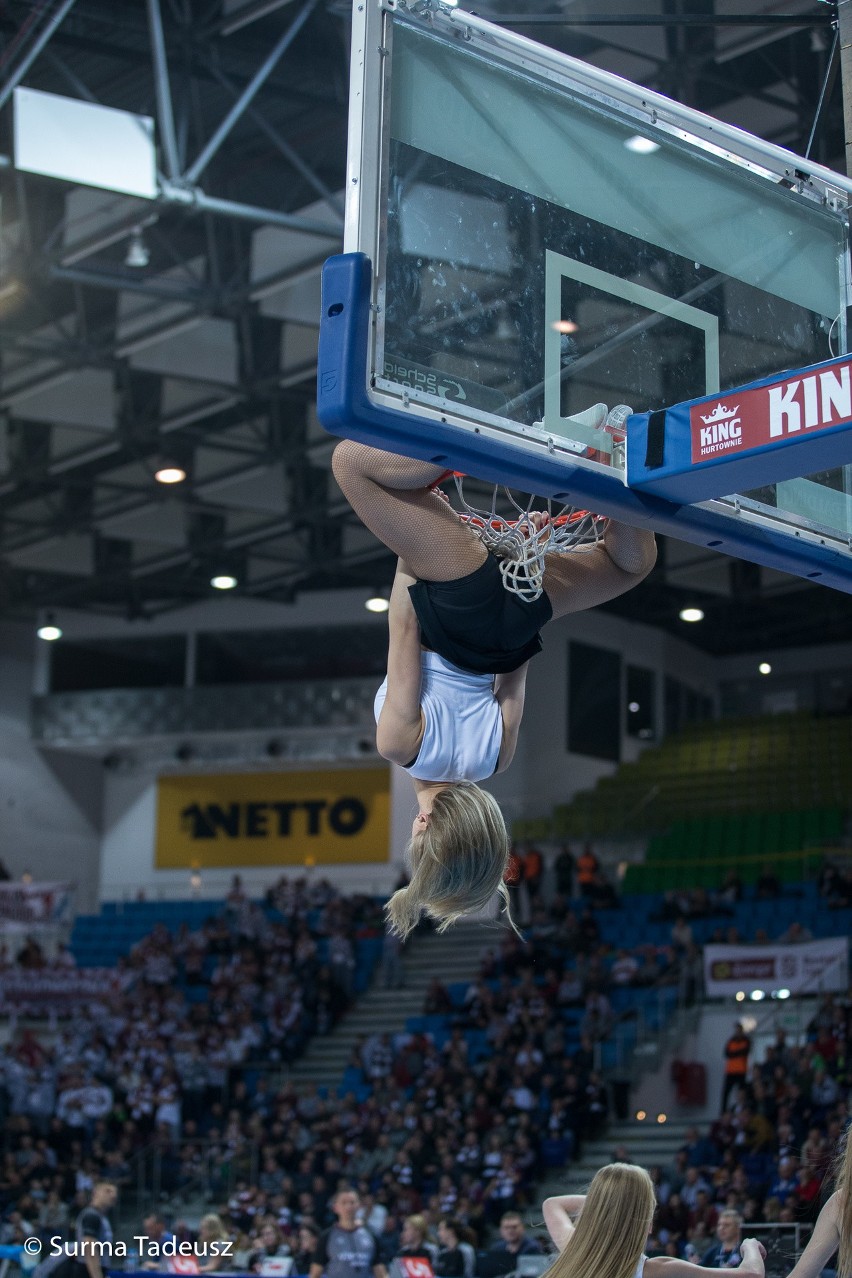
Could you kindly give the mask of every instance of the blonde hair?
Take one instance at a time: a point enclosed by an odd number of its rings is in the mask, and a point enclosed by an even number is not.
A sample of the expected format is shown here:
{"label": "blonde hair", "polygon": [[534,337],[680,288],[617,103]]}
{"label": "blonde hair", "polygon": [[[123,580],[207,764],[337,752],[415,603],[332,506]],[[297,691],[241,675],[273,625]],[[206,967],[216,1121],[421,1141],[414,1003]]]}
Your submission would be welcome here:
{"label": "blonde hair", "polygon": [[636,1165],[617,1163],[600,1168],[593,1179],[575,1229],[559,1256],[548,1272],[548,1278],[632,1278],[646,1245],[656,1205],[653,1184],[647,1172]]}
{"label": "blonde hair", "polygon": [[405,1218],[405,1223],[415,1230],[419,1235],[421,1242],[425,1241],[428,1233],[428,1225],[425,1217],[421,1214],[414,1214]]}
{"label": "blonde hair", "polygon": [[203,1215],[199,1223],[199,1228],[206,1228],[212,1235],[211,1241],[224,1241],[228,1239],[229,1235],[220,1216],[214,1213]]}
{"label": "blonde hair", "polygon": [[847,1128],[846,1133],[839,1147],[834,1169],[839,1211],[838,1218],[839,1240],[838,1262],[836,1267],[838,1278],[852,1278],[852,1138],[850,1138],[850,1128]]}
{"label": "blonde hair", "polygon": [[386,905],[386,913],[391,931],[405,938],[418,923],[422,912],[439,922],[438,931],[443,931],[465,914],[484,909],[496,894],[500,895],[510,924],[515,927],[510,915],[508,890],[503,880],[509,860],[509,839],[502,813],[494,797],[471,782],[456,782],[435,793],[428,825],[408,845],[407,852],[412,868],[410,885],[395,892]]}

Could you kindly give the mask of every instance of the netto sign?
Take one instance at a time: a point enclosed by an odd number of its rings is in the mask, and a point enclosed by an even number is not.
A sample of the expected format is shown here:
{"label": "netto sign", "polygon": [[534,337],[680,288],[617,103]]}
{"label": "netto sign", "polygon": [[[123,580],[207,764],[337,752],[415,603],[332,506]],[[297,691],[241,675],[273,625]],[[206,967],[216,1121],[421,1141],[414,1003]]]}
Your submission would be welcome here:
{"label": "netto sign", "polygon": [[162,777],[158,784],[156,868],[201,866],[276,865],[387,860],[389,829],[389,772],[387,768],[360,770]]}

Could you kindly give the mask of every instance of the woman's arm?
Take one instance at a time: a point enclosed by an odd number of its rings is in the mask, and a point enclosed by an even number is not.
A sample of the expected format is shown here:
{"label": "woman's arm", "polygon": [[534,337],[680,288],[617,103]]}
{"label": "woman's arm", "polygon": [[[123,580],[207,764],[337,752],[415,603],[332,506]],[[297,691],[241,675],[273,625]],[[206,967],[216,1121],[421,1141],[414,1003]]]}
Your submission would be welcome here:
{"label": "woman's arm", "polygon": [[788,1278],[816,1278],[824,1267],[839,1245],[840,1235],[839,1227],[840,1195],[841,1191],[836,1191],[827,1201],[820,1213],[810,1239],[803,1252],[790,1274]]}
{"label": "woman's arm", "polygon": [[[644,1271],[645,1278],[719,1278],[720,1270],[713,1268],[700,1266],[689,1261],[671,1257],[651,1257],[645,1262]],[[755,1238],[745,1238],[740,1247],[742,1258],[740,1265],[728,1272],[740,1275],[740,1278],[764,1278],[765,1272],[764,1259],[766,1250]]]}
{"label": "woman's arm", "polygon": [[585,1201],[585,1195],[563,1195],[551,1197],[545,1200],[542,1208],[545,1224],[551,1239],[558,1250],[562,1250],[573,1233],[575,1228],[572,1217],[579,1214]]}
{"label": "woman's arm", "polygon": [[503,726],[503,737],[496,772],[502,772],[507,768],[513,759],[517,743],[519,729],[524,709],[525,687],[529,661],[516,670],[495,676],[494,695],[500,707]]}
{"label": "woman's arm", "polygon": [[377,748],[382,757],[401,765],[409,764],[418,754],[423,729],[420,705],[421,675],[421,641],[420,630],[407,587],[415,582],[401,559],[398,564],[391,594],[388,617],[389,625],[389,648],[386,698],[379,717],[376,736]]}

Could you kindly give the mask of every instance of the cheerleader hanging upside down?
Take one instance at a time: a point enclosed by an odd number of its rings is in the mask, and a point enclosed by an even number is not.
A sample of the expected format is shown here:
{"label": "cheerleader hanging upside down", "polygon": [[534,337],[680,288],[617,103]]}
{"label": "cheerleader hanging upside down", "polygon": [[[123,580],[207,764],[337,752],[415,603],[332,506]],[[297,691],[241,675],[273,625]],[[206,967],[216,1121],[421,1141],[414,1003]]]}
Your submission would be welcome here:
{"label": "cheerleader hanging upside down", "polygon": [[[510,845],[503,816],[494,798],[475,783],[507,768],[514,755],[523,708],[528,661],[541,649],[540,631],[549,620],[592,607],[630,590],[650,572],[656,557],[654,533],[608,521],[601,541],[545,556],[542,594],[530,602],[506,588],[497,557],[486,549],[470,522],[462,519],[434,486],[446,473],[440,466],[384,452],[346,439],[334,449],[333,470],[340,487],[359,518],[399,559],[390,599],[388,672],[376,698],[377,748],[383,757],[402,766],[411,778],[419,807],[409,847],[411,881],[393,895],[387,907],[390,925],[400,936],[408,935],[424,911],[444,929],[465,914],[482,910],[498,892],[508,915],[508,893],[503,881]],[[536,529],[549,517],[536,515]]]}

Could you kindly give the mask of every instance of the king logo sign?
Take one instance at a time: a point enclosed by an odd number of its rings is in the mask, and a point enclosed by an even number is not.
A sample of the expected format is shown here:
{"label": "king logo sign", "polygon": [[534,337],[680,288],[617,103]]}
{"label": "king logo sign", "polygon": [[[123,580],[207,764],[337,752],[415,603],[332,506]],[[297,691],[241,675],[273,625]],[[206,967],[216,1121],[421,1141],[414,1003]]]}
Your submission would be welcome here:
{"label": "king logo sign", "polygon": [[801,438],[804,432],[813,432],[838,425],[852,418],[852,380],[850,376],[852,360],[803,376],[796,376],[759,387],[737,391],[735,404],[723,398],[694,405],[690,408],[692,464],[702,463],[727,454],[751,451],[786,438]]}

